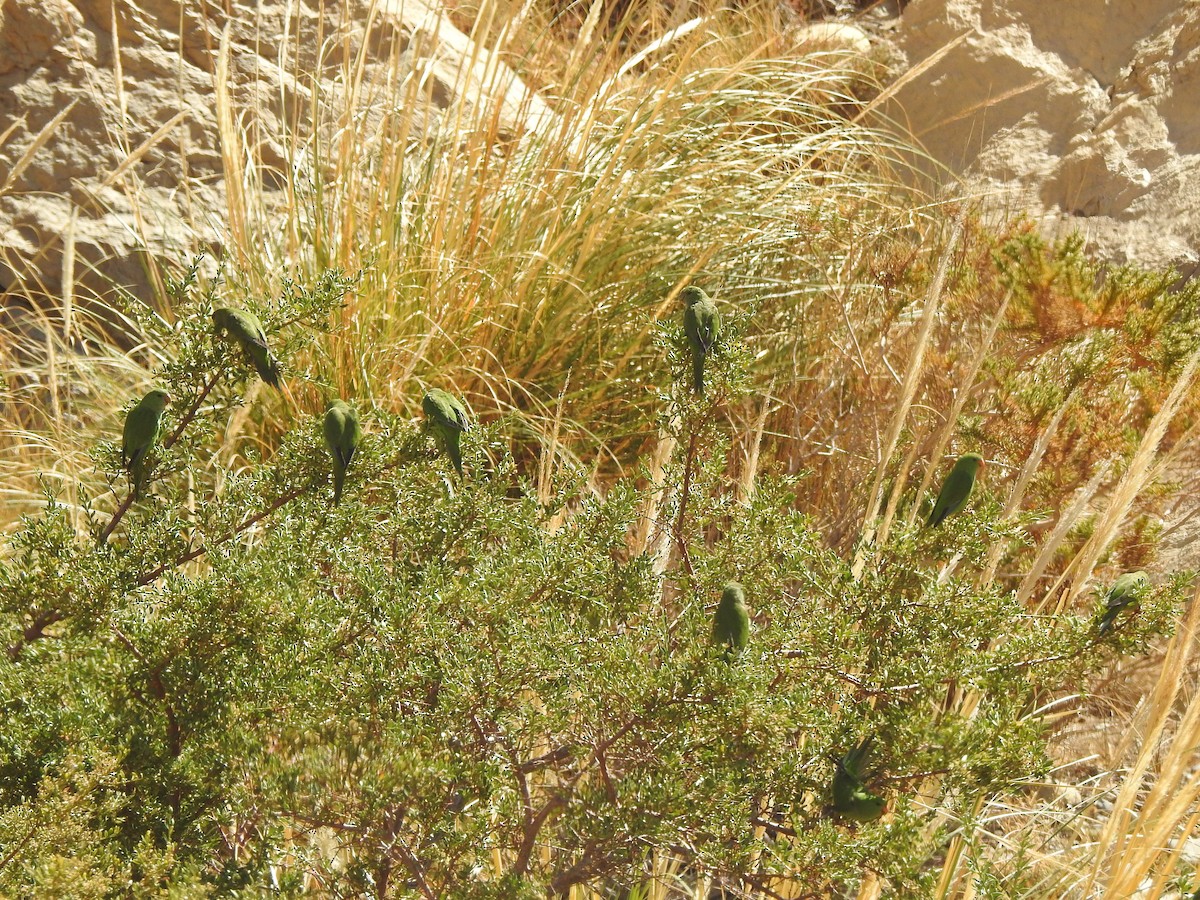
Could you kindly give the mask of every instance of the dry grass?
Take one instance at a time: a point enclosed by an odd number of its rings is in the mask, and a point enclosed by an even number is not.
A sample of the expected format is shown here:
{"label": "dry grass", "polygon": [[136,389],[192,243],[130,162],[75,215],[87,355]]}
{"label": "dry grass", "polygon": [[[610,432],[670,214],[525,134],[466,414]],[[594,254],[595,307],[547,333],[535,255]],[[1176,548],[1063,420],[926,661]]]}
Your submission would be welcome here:
{"label": "dry grass", "polygon": [[[1003,516],[1052,502],[1056,514],[1016,563],[998,544],[984,579],[1009,584],[1032,611],[1070,609],[1092,585],[1097,567],[1120,559],[1122,529],[1161,473],[1194,409],[1196,356],[1160,379],[1153,410],[1115,403],[1112,428],[1145,428],[1135,448],[1094,443],[1091,471],[1073,481],[1044,485],[1078,437],[1086,390],[1069,391],[1036,415],[1005,406],[998,370],[1028,373],[1072,330],[1105,324],[1054,316],[1075,302],[1048,292],[1034,337],[988,264],[994,240],[963,224],[969,217],[899,188],[904,142],[866,126],[862,98],[872,93],[862,62],[799,46],[765,3],[678,20],[667,3],[610,23],[599,3],[553,18],[540,3],[457,7],[452,20],[471,32],[457,68],[436,59],[430,36],[451,21],[433,19],[411,46],[391,29],[385,42],[356,42],[356,23],[344,14],[342,33],[325,35],[326,80],[309,79],[300,56],[282,60],[308,87],[304,104],[282,133],[272,133],[234,89],[231,42],[218,47],[215,86],[225,180],[229,295],[260,300],[279,294],[282,276],[336,267],[364,272],[359,289],[306,358],[293,360],[295,411],[314,410],[325,387],[383,408],[412,412],[427,385],[455,386],[485,418],[507,418],[517,451],[532,460],[543,489],[565,466],[592,472],[595,483],[644,459],[659,491],[647,500],[646,523],[664,500],[658,478],[679,447],[657,425],[658,392],[669,379],[654,341],[659,321],[676,316],[678,291],[691,280],[707,286],[743,327],[763,396],[723,410],[735,439],[730,463],[746,496],[759,470],[807,471],[800,499],[833,546],[858,551],[860,572],[897,523],[910,527],[920,513],[908,485],[921,497],[944,469],[943,456],[968,449],[963,420],[994,417],[992,454],[1008,487]],[[1127,743],[1112,750],[1073,808],[1051,801],[981,807],[979,833],[961,832],[942,868],[938,897],[976,897],[973,863],[982,857],[1012,869],[1009,897],[1130,897],[1148,880],[1162,896],[1199,808],[1200,699],[1187,693],[1200,603],[1194,602],[1130,718]],[[87,450],[96,434],[116,435],[118,406],[144,386],[160,349],[118,347],[70,297],[51,318],[30,316],[15,339],[0,345],[0,474],[6,518],[37,503],[43,478],[74,505],[102,486]],[[434,72],[455,72],[472,90],[430,114]],[[645,897],[679,896],[675,862],[655,859]],[[1115,795],[1108,813],[1087,804],[1092,792]],[[540,94],[522,88],[500,62],[513,63]],[[1082,541],[1077,528],[1099,508],[1100,521]],[[656,546],[649,525],[632,539],[642,549]],[[30,152],[51,146],[54,121]],[[283,148],[284,168],[273,165],[267,147]]]}

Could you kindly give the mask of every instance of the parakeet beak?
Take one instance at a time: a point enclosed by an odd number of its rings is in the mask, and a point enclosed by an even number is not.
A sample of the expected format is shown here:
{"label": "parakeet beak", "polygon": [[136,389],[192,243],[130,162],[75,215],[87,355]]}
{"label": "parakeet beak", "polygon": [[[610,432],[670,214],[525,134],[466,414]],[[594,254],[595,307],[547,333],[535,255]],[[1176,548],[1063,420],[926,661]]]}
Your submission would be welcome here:
{"label": "parakeet beak", "polygon": [[169,406],[172,402],[172,397],[168,394],[165,398],[165,405]]}

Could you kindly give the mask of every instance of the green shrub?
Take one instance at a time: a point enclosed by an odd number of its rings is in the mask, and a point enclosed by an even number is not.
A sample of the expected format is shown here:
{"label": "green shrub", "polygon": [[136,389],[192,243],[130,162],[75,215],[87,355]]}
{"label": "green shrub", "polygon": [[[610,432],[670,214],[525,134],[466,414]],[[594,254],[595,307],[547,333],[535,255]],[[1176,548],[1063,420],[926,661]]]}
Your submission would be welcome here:
{"label": "green shrub", "polygon": [[[628,476],[599,495],[568,472],[541,493],[508,455],[504,421],[472,429],[466,444],[467,479],[459,481],[419,427],[358,402],[367,434],[340,505],[332,507],[319,421],[303,419],[268,460],[230,471],[225,423],[241,404],[247,371],[241,357],[210,339],[213,291],[195,300],[194,276],[177,288],[178,325],[148,324],[175,354],[160,376],[174,398],[147,498],[129,505],[114,446],[95,451],[114,493],[84,504],[85,535],[53,492],[10,538],[0,576],[0,697],[5,721],[0,748],[0,891],[16,896],[247,896],[315,891],[327,896],[543,896],[583,884],[604,891],[638,888],[653,854],[681,859],[685,881],[701,875],[749,890],[845,894],[872,871],[899,897],[928,889],[950,824],[969,823],[977,804],[1046,769],[1037,697],[1095,668],[1108,657],[1087,617],[1031,615],[1005,590],[977,587],[991,545],[1023,542],[1022,524],[1002,524],[987,495],[940,530],[898,530],[860,579],[795,504],[802,477],[760,477],[748,497],[724,476],[727,442],[712,411],[745,390],[746,355],[735,342],[717,361],[709,401],[696,401],[679,386],[663,397],[665,425],[684,449],[659,478]],[[833,759],[869,733],[878,739],[868,783],[890,800],[884,820],[855,826],[829,811]],[[280,348],[303,346],[354,282],[334,273],[310,287],[292,286],[264,318]],[[727,579],[745,584],[755,625],[748,650],[730,664],[709,643],[712,610]],[[1168,627],[1178,585],[1163,587],[1114,638],[1132,650]],[[665,364],[681,368],[679,333],[666,329]],[[649,540],[632,539],[649,513]]]}

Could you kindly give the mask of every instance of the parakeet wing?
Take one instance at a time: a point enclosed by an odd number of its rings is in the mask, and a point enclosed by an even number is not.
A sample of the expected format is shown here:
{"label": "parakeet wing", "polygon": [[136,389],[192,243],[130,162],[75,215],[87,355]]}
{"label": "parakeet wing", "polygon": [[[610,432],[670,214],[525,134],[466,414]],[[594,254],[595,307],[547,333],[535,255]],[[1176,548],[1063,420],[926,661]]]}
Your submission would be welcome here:
{"label": "parakeet wing", "polygon": [[122,444],[122,461],[126,466],[137,464],[154,443],[161,419],[161,411],[152,407],[143,400],[129,411],[124,424]]}
{"label": "parakeet wing", "polygon": [[468,430],[469,422],[465,408],[459,400],[444,390],[434,388],[427,392],[423,400],[422,405],[427,416],[437,424],[448,428],[460,431]]}
{"label": "parakeet wing", "polygon": [[942,486],[926,524],[928,526],[938,526],[949,517],[960,511],[965,505],[973,489],[978,470],[982,465],[981,457],[976,454],[965,454],[957,460]]}

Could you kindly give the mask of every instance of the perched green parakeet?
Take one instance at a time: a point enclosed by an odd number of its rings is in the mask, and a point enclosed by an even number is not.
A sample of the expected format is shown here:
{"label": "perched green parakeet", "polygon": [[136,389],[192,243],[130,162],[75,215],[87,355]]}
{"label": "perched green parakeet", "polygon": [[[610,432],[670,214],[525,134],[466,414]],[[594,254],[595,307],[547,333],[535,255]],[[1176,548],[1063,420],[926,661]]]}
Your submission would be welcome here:
{"label": "perched green parakeet", "polygon": [[342,493],[346,471],[352,460],[361,439],[362,434],[356,411],[341,399],[334,399],[328,403],[323,424],[324,438],[332,460],[332,468],[334,487],[333,504],[338,505]]}
{"label": "perched green parakeet", "polygon": [[140,497],[146,478],[145,459],[158,438],[163,412],[171,400],[167,392],[160,388],[149,391],[128,413],[124,423],[121,451],[122,464],[128,472],[134,500]]}
{"label": "perched green parakeet", "polygon": [[263,381],[279,390],[280,384],[280,369],[278,361],[268,349],[267,336],[259,319],[253,313],[229,307],[222,307],[214,310],[212,317],[217,333],[223,332],[239,344]]}
{"label": "perched green parakeet", "polygon": [[834,758],[836,769],[832,783],[833,809],[837,815],[858,822],[868,822],[876,820],[883,814],[886,804],[885,798],[873,793],[866,787],[864,771],[873,745],[873,737],[867,736],[860,741],[858,745],[839,758]]}
{"label": "perched green parakeet", "polygon": [[685,304],[683,321],[685,333],[691,351],[693,366],[693,391],[702,397],[704,396],[704,370],[706,361],[721,336],[721,322],[720,315],[713,300],[700,287],[690,286],[683,289],[681,296]]}
{"label": "perched green parakeet", "polygon": [[985,465],[983,458],[977,453],[966,453],[957,460],[942,486],[932,510],[926,522],[926,526],[933,527],[939,526],[944,520],[962,510],[971,494],[975,484],[977,474]]}
{"label": "perched green parakeet", "polygon": [[724,587],[721,599],[714,616],[711,639],[713,644],[725,645],[727,658],[737,655],[748,645],[750,631],[750,621],[743,586],[736,582],[727,582]]}
{"label": "perched green parakeet", "polygon": [[1098,625],[1097,637],[1103,637],[1113,626],[1114,622],[1123,610],[1131,607],[1135,609],[1150,586],[1149,577],[1143,570],[1119,576],[1114,582],[1105,598],[1106,606]]}
{"label": "perched green parakeet", "polygon": [[460,478],[463,476],[460,442],[461,434],[471,429],[466,408],[460,400],[444,390],[433,388],[424,395],[422,406],[430,426],[443,445]]}

